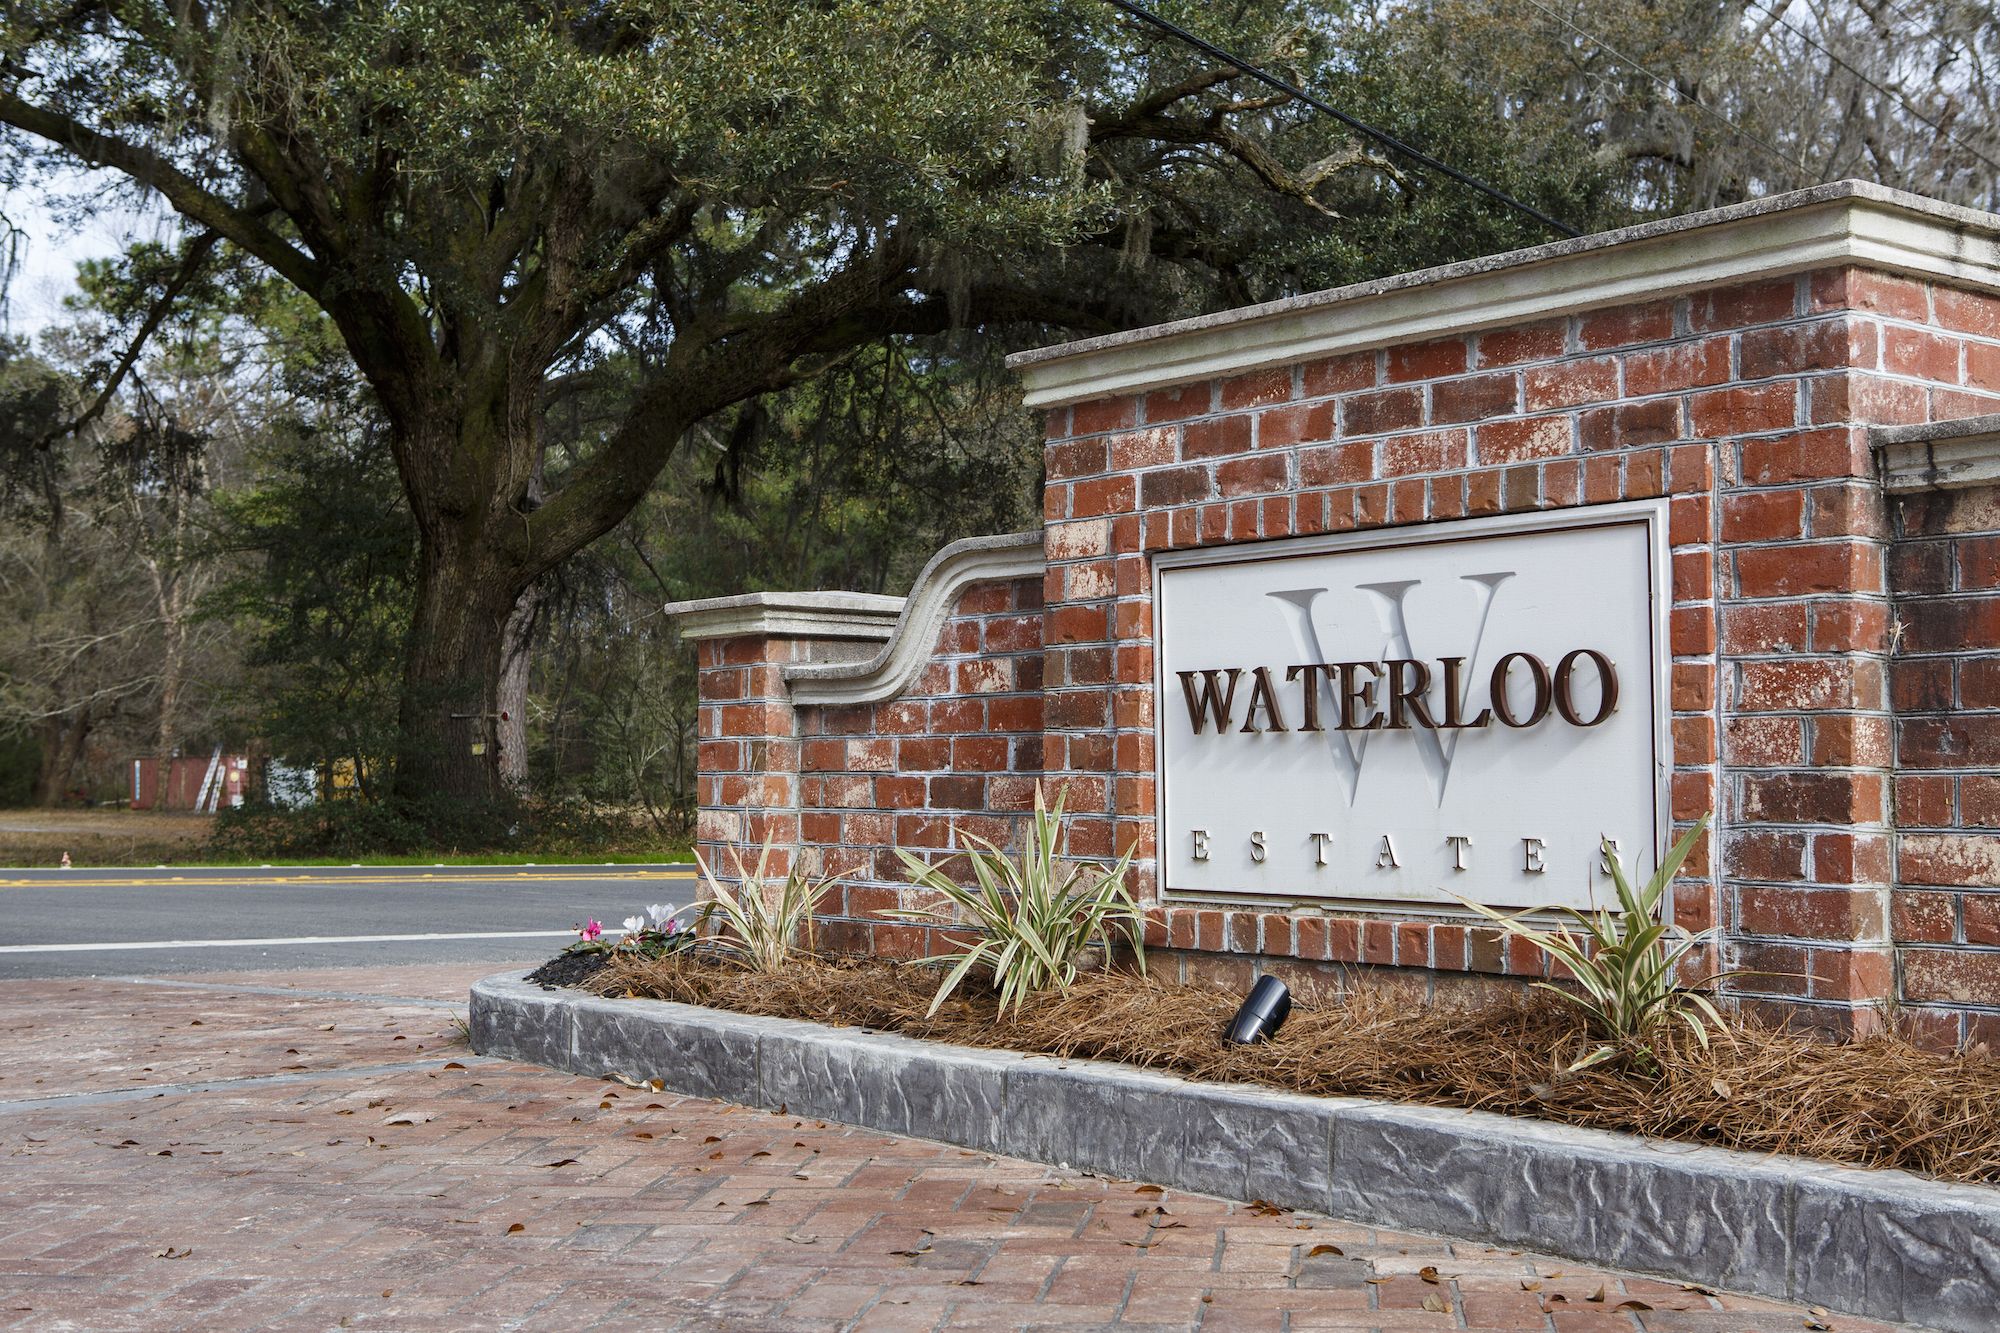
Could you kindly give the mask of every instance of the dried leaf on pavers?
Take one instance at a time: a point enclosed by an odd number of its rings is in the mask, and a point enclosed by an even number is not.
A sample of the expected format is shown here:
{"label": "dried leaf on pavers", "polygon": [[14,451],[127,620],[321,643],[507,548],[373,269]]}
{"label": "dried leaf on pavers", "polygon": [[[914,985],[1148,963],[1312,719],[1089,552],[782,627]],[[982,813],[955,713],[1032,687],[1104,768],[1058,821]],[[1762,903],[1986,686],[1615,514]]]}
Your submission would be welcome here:
{"label": "dried leaf on pavers", "polygon": [[1344,1250],[1339,1246],[1328,1243],[1313,1245],[1307,1252],[1306,1258],[1310,1259],[1325,1254],[1330,1254],[1344,1257]]}
{"label": "dried leaf on pavers", "polygon": [[1135,1193],[1143,1195],[1161,1195],[1165,1192],[1162,1186],[1151,1184],[1145,1184],[1137,1187]]}
{"label": "dried leaf on pavers", "polygon": [[1600,1284],[1593,1294],[1585,1298],[1589,1302],[1601,1303],[1605,1301],[1607,1297],[1607,1288],[1604,1284]]}
{"label": "dried leaf on pavers", "polygon": [[459,1062],[454,1061],[445,1063],[442,1068],[446,1070],[464,1069],[466,1066]]}
{"label": "dried leaf on pavers", "polygon": [[785,1239],[789,1242],[802,1245],[816,1244],[819,1238],[815,1236],[806,1236],[793,1233],[785,1235]]}
{"label": "dried leaf on pavers", "polygon": [[515,1234],[525,1231],[525,1224],[517,1222],[510,1225],[506,1230],[506,1234]]}
{"label": "dried leaf on pavers", "polygon": [[722,1141],[719,1136],[711,1135],[703,1139],[703,1144],[710,1144]]}
{"label": "dried leaf on pavers", "polygon": [[1258,1199],[1252,1201],[1249,1205],[1248,1210],[1252,1215],[1267,1217],[1287,1215],[1291,1210],[1279,1207],[1265,1200]]}
{"label": "dried leaf on pavers", "polygon": [[642,1131],[634,1134],[633,1137],[640,1140],[651,1140],[655,1137],[652,1133]]}
{"label": "dried leaf on pavers", "polygon": [[1528,1280],[1524,1279],[1520,1283],[1521,1290],[1525,1292],[1533,1292],[1541,1290],[1543,1283],[1538,1280]]}
{"label": "dried leaf on pavers", "polygon": [[193,1252],[191,1248],[177,1248],[169,1246],[159,1251],[155,1252],[153,1257],[172,1260],[184,1259],[191,1256]]}
{"label": "dried leaf on pavers", "polygon": [[402,1112],[391,1115],[381,1122],[385,1125],[413,1125],[427,1123],[435,1119],[434,1113]]}
{"label": "dried leaf on pavers", "polygon": [[1422,1303],[1422,1308],[1428,1312],[1441,1313],[1449,1313],[1452,1308],[1449,1301],[1439,1294],[1433,1293],[1425,1296]]}
{"label": "dried leaf on pavers", "polygon": [[1380,1285],[1388,1283],[1393,1280],[1393,1275],[1380,1275],[1378,1276],[1373,1276],[1363,1279],[1366,1284],[1373,1285]]}
{"label": "dried leaf on pavers", "polygon": [[1651,1311],[1654,1307],[1642,1301],[1634,1299],[1627,1299],[1612,1307],[1614,1311],[1633,1311],[1642,1312]]}
{"label": "dried leaf on pavers", "polygon": [[564,1167],[578,1163],[578,1159],[572,1158],[566,1158],[541,1165],[545,1168],[557,1168]]}
{"label": "dried leaf on pavers", "polygon": [[1419,1269],[1417,1275],[1421,1280],[1428,1284],[1437,1285],[1440,1281],[1438,1270],[1433,1266],[1428,1265]]}
{"label": "dried leaf on pavers", "polygon": [[1815,1333],[1830,1333],[1834,1326],[1823,1318],[1808,1316],[1803,1323],[1803,1327]]}
{"label": "dried leaf on pavers", "polygon": [[762,1157],[767,1157],[772,1156],[770,1152],[763,1150],[759,1150],[749,1154],[749,1159],[754,1159]]}

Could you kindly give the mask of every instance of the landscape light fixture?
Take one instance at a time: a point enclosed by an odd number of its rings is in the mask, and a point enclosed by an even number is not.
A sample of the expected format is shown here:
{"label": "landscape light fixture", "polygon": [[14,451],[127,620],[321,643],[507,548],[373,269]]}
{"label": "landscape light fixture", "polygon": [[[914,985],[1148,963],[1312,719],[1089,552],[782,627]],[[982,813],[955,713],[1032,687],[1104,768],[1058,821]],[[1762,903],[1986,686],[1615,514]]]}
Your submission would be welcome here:
{"label": "landscape light fixture", "polygon": [[1288,1018],[1292,1005],[1288,987],[1275,976],[1266,975],[1258,979],[1227,1029],[1224,1040],[1229,1044],[1251,1044],[1265,1039],[1276,1033]]}

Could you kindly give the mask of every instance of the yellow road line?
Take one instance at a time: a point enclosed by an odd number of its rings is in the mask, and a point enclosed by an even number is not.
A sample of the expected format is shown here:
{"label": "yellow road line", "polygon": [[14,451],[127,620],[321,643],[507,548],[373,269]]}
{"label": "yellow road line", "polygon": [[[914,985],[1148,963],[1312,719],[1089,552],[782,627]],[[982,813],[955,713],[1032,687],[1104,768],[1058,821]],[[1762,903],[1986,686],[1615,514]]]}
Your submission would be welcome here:
{"label": "yellow road line", "polygon": [[578,874],[509,873],[473,874],[441,874],[429,871],[399,875],[365,876],[334,876],[295,874],[247,877],[209,878],[189,876],[113,879],[0,879],[0,887],[44,888],[49,887],[263,887],[280,884],[350,885],[405,884],[417,881],[487,883],[498,881],[571,882],[582,880],[651,881],[694,880],[694,871],[643,871]]}

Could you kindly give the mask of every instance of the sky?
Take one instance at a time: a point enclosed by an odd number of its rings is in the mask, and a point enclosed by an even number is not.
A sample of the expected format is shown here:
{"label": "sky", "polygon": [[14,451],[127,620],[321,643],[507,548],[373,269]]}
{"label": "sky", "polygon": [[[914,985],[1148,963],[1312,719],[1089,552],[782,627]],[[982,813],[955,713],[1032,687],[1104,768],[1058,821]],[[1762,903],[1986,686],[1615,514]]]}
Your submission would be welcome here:
{"label": "sky", "polygon": [[76,291],[74,276],[77,264],[84,259],[110,257],[120,253],[131,240],[162,233],[165,214],[157,208],[134,207],[121,200],[84,219],[71,218],[76,202],[105,193],[117,178],[111,172],[67,172],[43,184],[0,190],[0,212],[25,234],[16,273],[0,318],[0,327],[9,335],[33,337],[63,317],[62,300]]}

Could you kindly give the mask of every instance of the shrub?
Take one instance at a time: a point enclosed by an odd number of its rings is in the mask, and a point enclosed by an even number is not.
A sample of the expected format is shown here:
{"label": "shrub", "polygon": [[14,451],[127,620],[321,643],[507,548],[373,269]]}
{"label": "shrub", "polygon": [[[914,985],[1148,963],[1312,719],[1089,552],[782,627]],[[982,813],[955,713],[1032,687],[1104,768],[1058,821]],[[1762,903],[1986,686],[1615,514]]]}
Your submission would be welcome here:
{"label": "shrub", "polygon": [[913,885],[934,891],[948,900],[941,906],[884,912],[893,919],[948,926],[963,924],[981,935],[956,951],[925,960],[952,964],[929,1007],[933,1015],[973,968],[990,968],[1002,1012],[1017,1011],[1028,996],[1050,989],[1066,991],[1079,975],[1081,959],[1094,948],[1111,946],[1114,925],[1130,944],[1143,974],[1145,914],[1123,885],[1133,855],[1129,849],[1114,866],[1057,860],[1065,793],[1049,808],[1038,783],[1034,810],[1021,856],[1012,859],[993,844],[972,834],[961,834],[973,847],[966,852],[977,887],[964,887],[939,869],[897,848]]}
{"label": "shrub", "polygon": [[713,936],[711,942],[731,953],[755,972],[775,972],[791,962],[798,939],[803,932],[805,953],[814,952],[813,912],[822,891],[838,880],[834,877],[813,878],[802,869],[795,852],[791,869],[782,881],[773,881],[766,871],[774,844],[767,838],[754,869],[747,869],[735,848],[729,848],[739,881],[734,891],[718,880],[698,852],[695,858],[711,898],[700,909],[704,922],[720,921],[726,932]]}
{"label": "shrub", "polygon": [[[1527,925],[1523,914],[1507,915],[1461,897],[1462,902],[1564,966],[1575,978],[1575,987],[1545,982],[1534,983],[1584,1010],[1593,1034],[1602,1044],[1570,1066],[1572,1073],[1624,1055],[1649,1066],[1655,1063],[1652,1042],[1662,1023],[1685,1022],[1705,1049],[1712,1030],[1722,1030],[1722,1019],[1707,996],[1677,979],[1682,961],[1713,932],[1695,934],[1658,918],[1666,890],[1710,820],[1705,814],[1674,846],[1646,883],[1635,888],[1607,839],[1602,850],[1615,886],[1619,911],[1603,908],[1588,913],[1570,907],[1549,908],[1581,929],[1580,935],[1565,924],[1551,931]],[[1724,974],[1715,974],[1697,984],[1708,985]]]}

